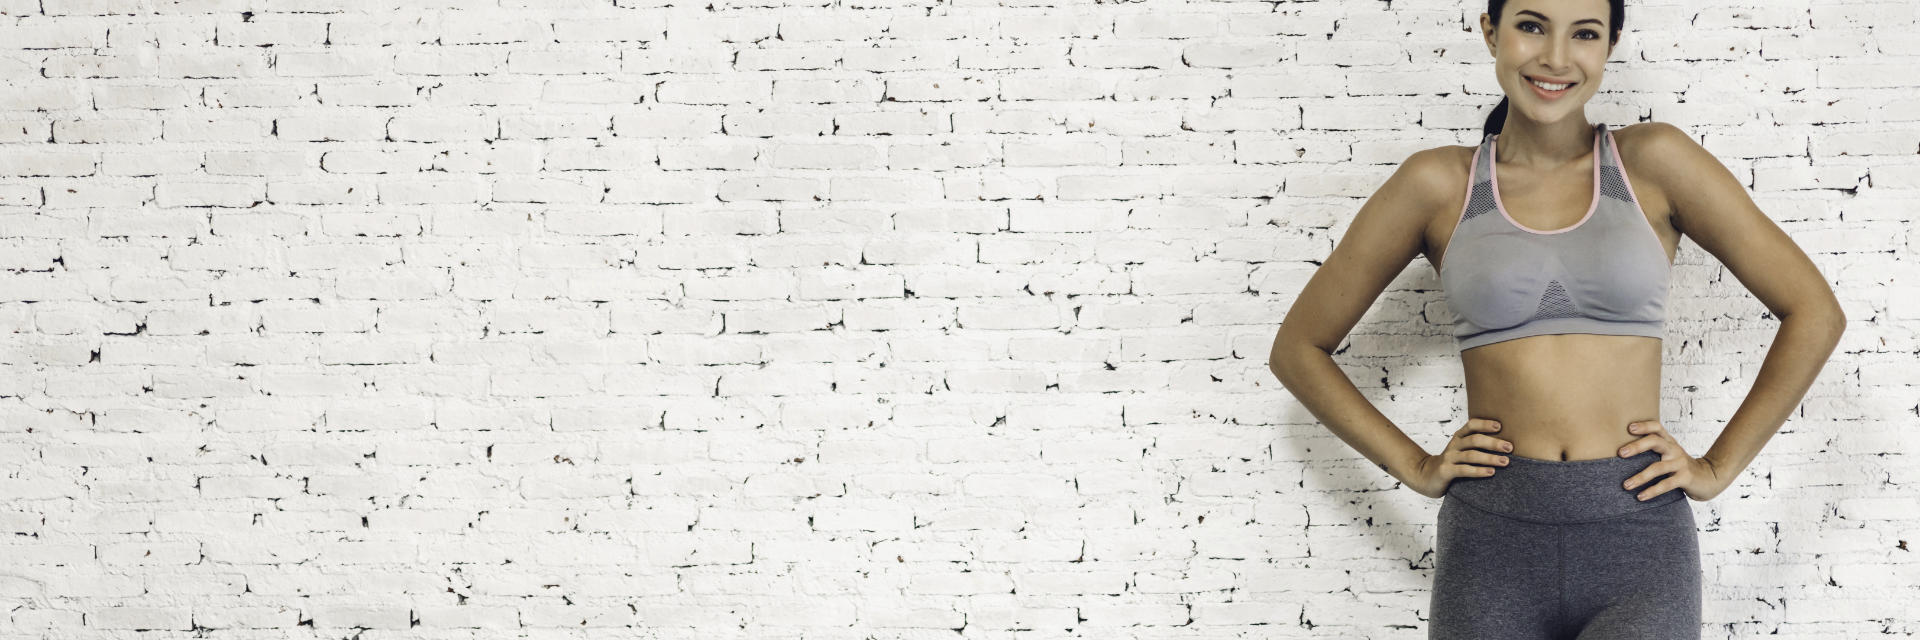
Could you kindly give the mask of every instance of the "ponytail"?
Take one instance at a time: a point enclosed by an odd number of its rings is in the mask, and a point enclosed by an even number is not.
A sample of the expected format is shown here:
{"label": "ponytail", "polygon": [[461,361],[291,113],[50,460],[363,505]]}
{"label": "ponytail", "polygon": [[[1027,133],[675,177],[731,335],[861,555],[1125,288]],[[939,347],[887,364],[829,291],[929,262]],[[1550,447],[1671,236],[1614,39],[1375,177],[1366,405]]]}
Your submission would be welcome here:
{"label": "ponytail", "polygon": [[1483,140],[1486,135],[1499,134],[1503,128],[1507,114],[1509,103],[1509,99],[1504,97],[1503,98],[1488,117],[1483,127]]}

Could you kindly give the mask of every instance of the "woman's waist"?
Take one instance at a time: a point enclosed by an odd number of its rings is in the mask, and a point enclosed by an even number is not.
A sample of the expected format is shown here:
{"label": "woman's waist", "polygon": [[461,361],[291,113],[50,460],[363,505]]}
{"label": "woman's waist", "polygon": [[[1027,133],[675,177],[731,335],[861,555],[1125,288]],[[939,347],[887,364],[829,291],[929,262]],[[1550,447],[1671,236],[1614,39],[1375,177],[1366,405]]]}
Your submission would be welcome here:
{"label": "woman's waist", "polygon": [[1617,458],[1621,448],[1643,436],[1627,431],[1628,423],[1651,419],[1645,418],[1608,420],[1606,424],[1546,424],[1504,417],[1499,413],[1487,414],[1473,413],[1471,417],[1492,420],[1501,424],[1500,430],[1490,435],[1513,444],[1511,455],[1551,462],[1571,462],[1610,458]]}
{"label": "woman's waist", "polygon": [[1568,523],[1604,519],[1685,499],[1682,491],[1670,491],[1647,501],[1639,501],[1638,490],[1625,489],[1624,482],[1661,458],[1658,452],[1646,451],[1627,458],[1617,457],[1562,461],[1535,459],[1508,454],[1512,462],[1490,476],[1453,478],[1447,487],[1446,497],[1464,502],[1481,510],[1519,519],[1547,523]]}
{"label": "woman's waist", "polygon": [[1594,398],[1517,400],[1513,393],[1503,393],[1490,400],[1485,395],[1469,397],[1466,417],[1496,421],[1502,428],[1493,436],[1513,443],[1515,454],[1546,460],[1575,460],[1608,457],[1616,454],[1619,448],[1641,437],[1628,431],[1631,423],[1660,419],[1657,398],[1627,398],[1621,393],[1595,402]]}

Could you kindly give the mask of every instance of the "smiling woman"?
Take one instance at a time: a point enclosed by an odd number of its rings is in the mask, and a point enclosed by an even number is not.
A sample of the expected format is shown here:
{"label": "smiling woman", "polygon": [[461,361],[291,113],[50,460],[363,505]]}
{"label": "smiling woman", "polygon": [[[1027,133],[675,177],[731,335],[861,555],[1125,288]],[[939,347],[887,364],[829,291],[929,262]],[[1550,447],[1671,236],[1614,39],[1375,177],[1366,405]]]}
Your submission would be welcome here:
{"label": "smiling woman", "polygon": [[[1503,388],[1509,392],[1469,394],[1470,414],[1536,417],[1515,421],[1516,451],[1483,476],[1458,478],[1445,488],[1436,529],[1436,558],[1428,636],[1438,640],[1552,638],[1699,638],[1702,614],[1701,571],[1694,514],[1680,491],[1645,501],[1624,486],[1633,475],[1660,465],[1668,454],[1645,448],[1632,457],[1588,453],[1602,444],[1615,449],[1625,434],[1591,430],[1574,416],[1547,417],[1568,404],[1551,398],[1604,398],[1603,406],[1642,412],[1613,419],[1647,416],[1657,410],[1660,351],[1671,262],[1665,244],[1637,198],[1611,131],[1586,122],[1583,105],[1596,91],[1625,16],[1622,2],[1523,0],[1491,3],[1480,22],[1497,78],[1508,96],[1488,122],[1468,171],[1468,193],[1445,243],[1449,265],[1441,275],[1462,353],[1478,389]],[[1514,392],[1544,369],[1616,362],[1614,380],[1551,371],[1541,393]],[[1684,466],[1685,480],[1711,466]],[[1502,194],[1502,164],[1509,176]]]}
{"label": "smiling woman", "polygon": [[[1625,21],[1625,7],[1622,1],[1589,0],[1582,2],[1553,2],[1523,3],[1492,2],[1482,18],[1482,30],[1490,52],[1495,53],[1495,72],[1505,94],[1529,96],[1543,104],[1553,104],[1559,112],[1538,114],[1541,122],[1552,122],[1584,107],[1584,101],[1596,91],[1607,58],[1617,43]],[[1501,133],[1506,123],[1511,98],[1502,98],[1482,129],[1485,135]],[[1578,91],[1577,99],[1561,101]],[[1495,45],[1504,36],[1504,48]],[[1501,23],[1507,25],[1502,35]]]}
{"label": "smiling woman", "polygon": [[[1614,129],[1587,121],[1584,106],[1598,90],[1626,16],[1623,2],[1600,0],[1512,0],[1491,3],[1479,21],[1497,82],[1506,95],[1486,122],[1479,144],[1423,150],[1412,155],[1369,200],[1291,306],[1274,344],[1270,365],[1283,384],[1341,439],[1420,494],[1440,499],[1428,635],[1434,639],[1700,638],[1702,616],[1701,563],[1691,500],[1709,500],[1725,489],[1791,413],[1838,342],[1845,321],[1830,287],[1803,252],[1755,206],[1726,168],[1674,125],[1650,122]],[[1782,319],[1777,358],[1769,357],[1747,402],[1703,457],[1689,454],[1659,420],[1666,301],[1683,228]],[[1423,250],[1440,278],[1465,374],[1468,416],[1441,453],[1431,455],[1369,405],[1330,357],[1381,291]]]}

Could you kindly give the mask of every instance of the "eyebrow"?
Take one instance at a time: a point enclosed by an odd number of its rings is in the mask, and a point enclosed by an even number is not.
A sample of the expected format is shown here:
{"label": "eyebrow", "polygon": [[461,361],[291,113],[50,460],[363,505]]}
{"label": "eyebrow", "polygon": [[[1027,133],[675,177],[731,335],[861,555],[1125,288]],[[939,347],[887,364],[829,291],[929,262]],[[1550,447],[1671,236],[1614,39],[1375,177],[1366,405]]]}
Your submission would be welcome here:
{"label": "eyebrow", "polygon": [[[1532,15],[1551,23],[1551,19],[1544,15],[1530,10],[1519,10],[1516,15]],[[1589,18],[1576,21],[1572,24],[1576,25],[1590,22],[1605,27],[1604,23],[1600,20],[1592,18]]]}

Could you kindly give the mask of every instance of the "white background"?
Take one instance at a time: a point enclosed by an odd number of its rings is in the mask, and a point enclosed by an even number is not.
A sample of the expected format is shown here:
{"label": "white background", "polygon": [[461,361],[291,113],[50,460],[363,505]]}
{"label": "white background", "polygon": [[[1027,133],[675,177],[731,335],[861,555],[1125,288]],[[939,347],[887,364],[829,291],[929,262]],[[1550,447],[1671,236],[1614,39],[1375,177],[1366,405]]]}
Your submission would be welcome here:
{"label": "white background", "polygon": [[[1414,150],[1474,142],[1500,91],[1476,23],[1484,5],[1358,2],[772,3],[179,2],[0,0],[0,322],[8,333],[1,452],[0,638],[1425,638],[1435,508],[1342,444],[1270,377],[1265,358],[1284,311],[1367,196]],[[1797,413],[1726,493],[1696,507],[1705,557],[1707,638],[1839,638],[1920,633],[1920,497],[1916,492],[1920,207],[1920,41],[1914,3],[1634,4],[1588,118],[1617,128],[1648,119],[1679,125],[1723,161],[1830,279],[1851,325]],[[1673,273],[1662,418],[1690,450],[1703,452],[1749,389],[1778,323],[1713,257],[1687,241]],[[1462,376],[1433,269],[1419,258],[1379,300],[1337,357],[1368,398],[1432,451],[1465,419]]]}

